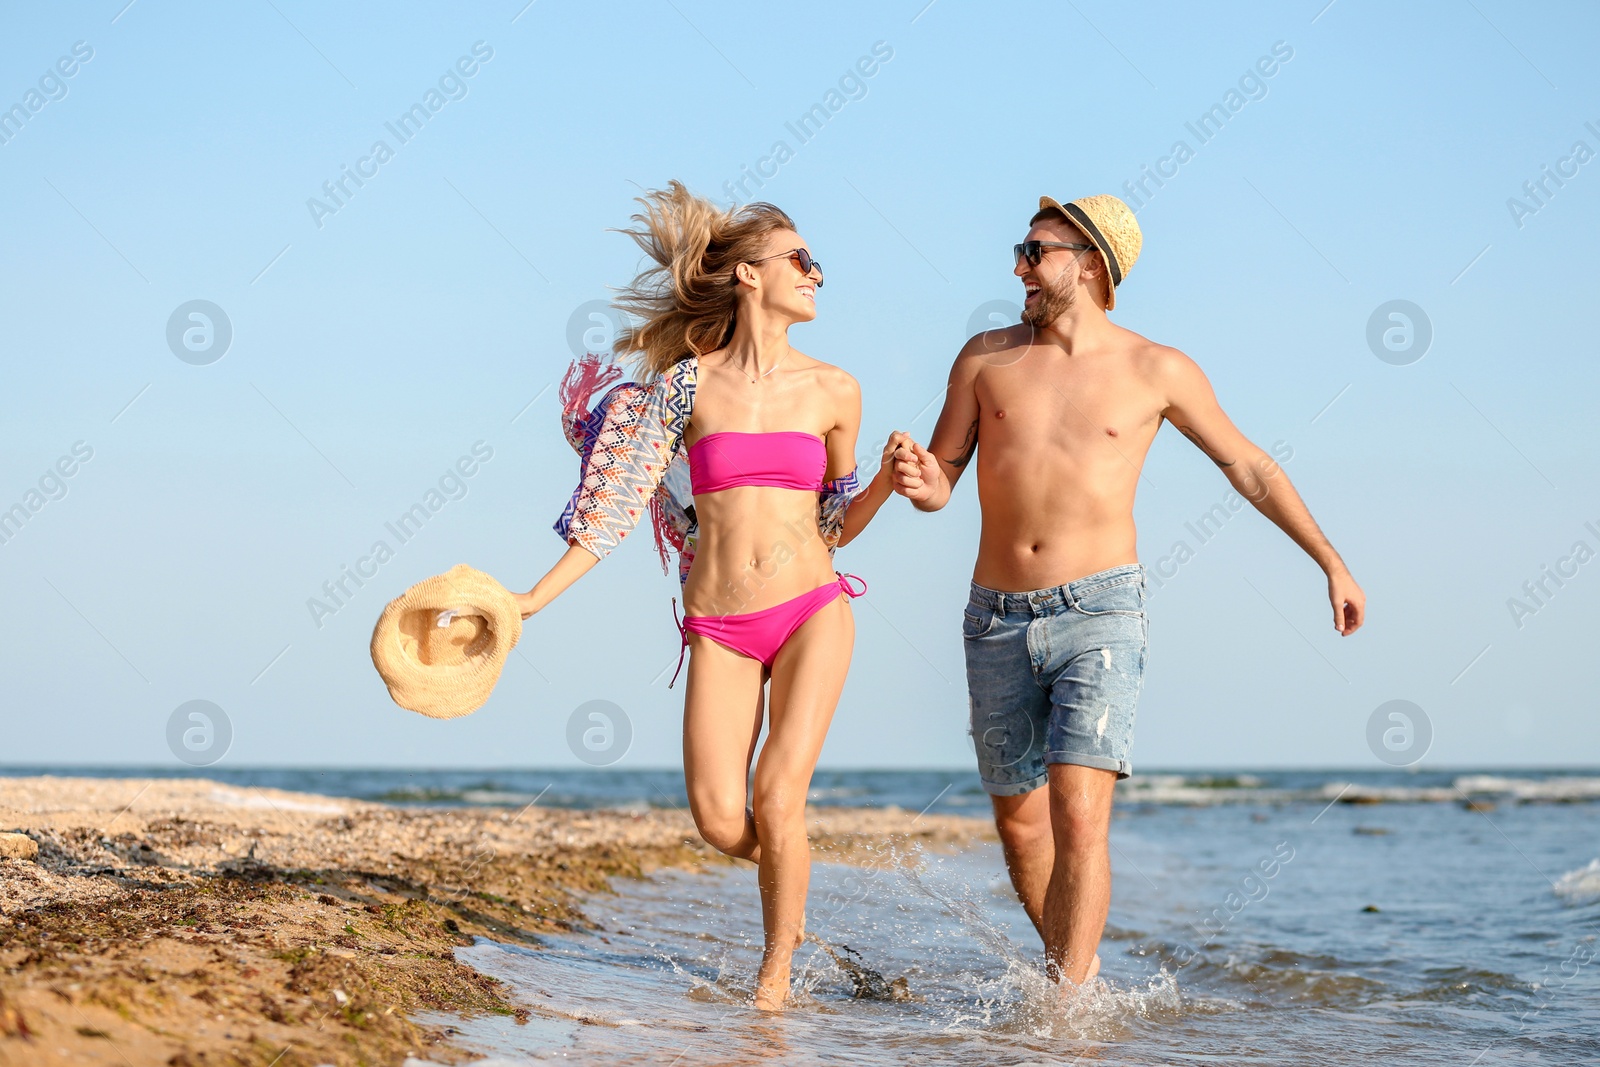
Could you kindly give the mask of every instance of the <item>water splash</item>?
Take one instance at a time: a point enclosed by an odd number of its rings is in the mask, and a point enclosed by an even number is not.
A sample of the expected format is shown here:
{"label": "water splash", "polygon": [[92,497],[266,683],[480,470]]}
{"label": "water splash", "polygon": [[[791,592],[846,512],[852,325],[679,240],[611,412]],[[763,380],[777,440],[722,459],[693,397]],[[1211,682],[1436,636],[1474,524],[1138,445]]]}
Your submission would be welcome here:
{"label": "water splash", "polygon": [[[1483,818],[1452,805],[1407,810],[1387,838],[1363,837],[1337,806],[1311,826],[1330,798],[1310,810],[1266,814],[1272,821],[1298,820],[1306,843],[1300,878],[1205,945],[1189,945],[1183,920],[1227,888],[1234,857],[1257,855],[1264,830],[1250,813],[1222,807],[1148,812],[1122,826],[1117,856],[1154,878],[1119,878],[1116,919],[1102,947],[1108,971],[1070,998],[1044,972],[1042,947],[1007,884],[998,848],[986,845],[948,854],[885,846],[852,852],[859,866],[816,863],[808,919],[817,939],[796,953],[791,1010],[774,1020],[749,1006],[762,940],[759,895],[747,869],[705,875],[663,871],[584,905],[609,932],[608,944],[584,933],[554,936],[537,952],[484,943],[462,953],[475,967],[509,980],[536,1018],[520,1030],[504,1020],[456,1021],[473,1034],[500,1028],[505,1045],[538,1060],[632,1064],[676,1062],[894,1063],[925,1060],[962,1064],[1092,1061],[1106,1065],[1313,1062],[1352,1065],[1457,1056],[1465,1064],[1491,1043],[1524,1049],[1548,1062],[1578,1062],[1576,1034],[1594,1034],[1600,1015],[1581,984],[1541,987],[1589,933],[1592,912],[1571,907],[1600,900],[1600,864],[1573,850],[1587,813],[1575,806],[1524,803],[1497,816],[1531,853],[1561,855],[1559,888],[1508,867],[1477,881],[1457,877],[1482,865]],[[1393,877],[1397,840],[1412,863],[1408,880]],[[559,1015],[561,1027],[535,1033],[541,1015]],[[1480,885],[1479,895],[1457,902],[1458,887]],[[1377,918],[1359,905],[1379,901]],[[898,979],[909,999],[892,994]]]}
{"label": "water splash", "polygon": [[847,945],[840,945],[838,951],[812,933],[808,938],[819,946],[840,970],[845,973],[852,986],[852,996],[857,999],[873,999],[905,1002],[925,999],[912,994],[906,977],[902,976],[890,981],[877,971],[861,964],[861,954]]}
{"label": "water splash", "polygon": [[1585,866],[1563,874],[1556,881],[1553,888],[1556,895],[1569,905],[1584,905],[1600,900],[1600,857],[1592,860]]}
{"label": "water splash", "polygon": [[[1176,975],[1164,969],[1144,980],[1124,984],[1105,977],[1093,977],[1074,990],[1065,989],[1044,972],[1042,956],[1027,954],[987,912],[982,901],[970,891],[970,882],[955,882],[956,889],[943,889],[927,876],[931,871],[927,857],[918,857],[922,862],[904,867],[897,872],[910,894],[934,902],[942,912],[957,920],[963,932],[981,947],[990,972],[961,972],[955,982],[977,994],[968,1005],[958,1001],[945,1007],[947,1029],[975,1028],[1020,1034],[1037,1038],[1110,1041],[1125,1035],[1130,1022],[1182,1015],[1190,1003],[1180,990]],[[997,960],[1002,965],[997,975],[991,970]]]}

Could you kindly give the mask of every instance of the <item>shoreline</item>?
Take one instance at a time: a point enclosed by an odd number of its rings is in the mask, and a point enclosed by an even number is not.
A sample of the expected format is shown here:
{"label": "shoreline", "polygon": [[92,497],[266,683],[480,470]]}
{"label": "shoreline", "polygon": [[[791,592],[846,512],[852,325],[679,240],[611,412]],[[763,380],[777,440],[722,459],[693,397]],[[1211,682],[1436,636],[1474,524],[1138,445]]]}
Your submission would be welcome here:
{"label": "shoreline", "polygon": [[[500,983],[455,960],[454,949],[481,937],[533,946],[541,933],[591,928],[578,903],[621,877],[643,877],[666,866],[695,869],[734,864],[701,842],[686,812],[394,805],[189,778],[68,778],[0,776],[0,832],[22,832],[39,847],[35,859],[0,859],[0,1065],[112,1064],[243,1065],[402,1064],[408,1055],[454,1065],[480,1055],[452,1042],[448,1027],[413,1023],[417,1012],[528,1017]],[[988,820],[877,808],[811,808],[808,820],[815,862],[881,863],[886,843],[941,849],[994,838]]]}

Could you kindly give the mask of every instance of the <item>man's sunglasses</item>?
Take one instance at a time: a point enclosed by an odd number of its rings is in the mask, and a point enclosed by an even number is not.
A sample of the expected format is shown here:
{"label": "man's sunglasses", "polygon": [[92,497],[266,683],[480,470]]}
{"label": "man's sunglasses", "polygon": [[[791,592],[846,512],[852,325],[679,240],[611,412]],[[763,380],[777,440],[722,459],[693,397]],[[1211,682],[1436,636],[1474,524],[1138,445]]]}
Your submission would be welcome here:
{"label": "man's sunglasses", "polygon": [[757,263],[779,258],[787,258],[791,260],[802,274],[809,276],[814,268],[817,274],[817,288],[823,287],[823,273],[820,263],[811,257],[810,253],[804,248],[797,248],[789,251],[749,262]]}
{"label": "man's sunglasses", "polygon": [[1014,263],[1026,258],[1030,265],[1037,267],[1041,261],[1046,249],[1067,249],[1083,251],[1094,250],[1094,246],[1087,244],[1029,240],[1014,245]]}

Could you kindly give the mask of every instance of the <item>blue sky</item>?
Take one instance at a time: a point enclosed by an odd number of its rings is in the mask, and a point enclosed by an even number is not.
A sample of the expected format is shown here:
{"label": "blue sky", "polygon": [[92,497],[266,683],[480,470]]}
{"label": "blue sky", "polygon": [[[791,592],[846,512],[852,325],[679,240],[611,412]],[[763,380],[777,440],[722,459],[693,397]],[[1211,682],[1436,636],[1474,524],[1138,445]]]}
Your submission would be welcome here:
{"label": "blue sky", "polygon": [[[1593,321],[1600,186],[1600,97],[1592,54],[1600,16],[1590,4],[1464,3],[982,5],[949,0],[777,7],[657,0],[611,5],[515,0],[429,10],[277,0],[224,5],[113,1],[7,11],[0,50],[0,157],[6,219],[0,505],[29,511],[0,547],[6,762],[169,764],[167,720],[186,700],[212,700],[232,724],[228,765],[578,766],[565,741],[569,714],[596,698],[625,709],[634,739],[618,767],[676,764],[681,695],[664,684],[677,648],[665,578],[641,535],[529,626],[490,704],[467,719],[438,723],[395,709],[370,664],[366,643],[382,605],[412,582],[466,561],[524,590],[563,549],[550,529],[577,475],[558,423],[554,388],[592,303],[632,277],[637,253],[619,234],[637,193],[675,177],[719,200],[736,184],[789,210],[829,272],[816,321],[793,332],[796,345],[857,375],[864,392],[863,456],[896,427],[926,438],[949,361],[991,302],[1019,300],[1008,257],[1039,197],[1136,190],[1145,251],[1120,293],[1114,320],[1198,359],[1233,419],[1261,446],[1293,451],[1284,466],[1369,595],[1369,624],[1351,639],[1333,633],[1322,572],[1248,507],[1202,543],[1188,527],[1229,490],[1211,463],[1167,426],[1152,449],[1137,507],[1141,559],[1152,568],[1151,651],[1133,758],[1136,766],[1380,765],[1367,746],[1367,720],[1386,700],[1412,700],[1432,723],[1430,764],[1594,764],[1600,756],[1593,618],[1599,592],[1600,515],[1588,409],[1598,386]],[[936,516],[892,505],[837,563],[867,578],[854,665],[823,759],[832,766],[969,766],[959,625],[979,524],[973,484]],[[316,620],[306,605],[475,448],[492,454],[335,614]],[[168,319],[197,299],[222,309],[232,333],[221,359],[188,363],[168,345]],[[1426,352],[1380,359],[1366,339],[1373,312],[1395,299],[1419,306],[1433,334]],[[420,102],[421,129],[389,128]]]}

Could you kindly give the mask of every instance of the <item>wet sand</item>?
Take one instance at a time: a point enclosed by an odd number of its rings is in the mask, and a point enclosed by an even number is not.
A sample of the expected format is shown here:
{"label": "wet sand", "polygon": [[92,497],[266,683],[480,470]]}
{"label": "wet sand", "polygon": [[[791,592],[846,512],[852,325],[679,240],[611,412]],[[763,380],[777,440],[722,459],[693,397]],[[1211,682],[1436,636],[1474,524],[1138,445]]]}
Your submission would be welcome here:
{"label": "wet sand", "polygon": [[[409,1055],[445,1064],[469,1062],[476,1054],[453,1040],[450,1028],[413,1023],[417,1012],[528,1017],[498,982],[454,961],[453,950],[479,937],[535,944],[540,933],[591,928],[575,902],[619,877],[640,877],[662,867],[704,868],[732,863],[700,842],[686,811],[573,811],[538,808],[409,808],[191,779],[89,779],[40,777],[0,779],[0,832],[22,832],[39,846],[36,859],[0,859],[0,1065],[113,1064],[232,1065],[402,1064]],[[994,837],[987,821],[886,809],[812,809],[810,826],[817,861],[886,863],[885,845],[944,849]]]}

